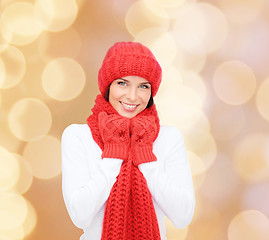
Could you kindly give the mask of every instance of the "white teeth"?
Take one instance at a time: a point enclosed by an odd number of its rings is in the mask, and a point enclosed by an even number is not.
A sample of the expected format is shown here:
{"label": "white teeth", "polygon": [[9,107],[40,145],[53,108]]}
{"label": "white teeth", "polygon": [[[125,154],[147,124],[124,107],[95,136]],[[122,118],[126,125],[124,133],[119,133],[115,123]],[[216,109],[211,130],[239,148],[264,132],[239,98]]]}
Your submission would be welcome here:
{"label": "white teeth", "polygon": [[134,108],[138,106],[136,105],[130,105],[122,102],[120,103],[126,107],[130,108]]}

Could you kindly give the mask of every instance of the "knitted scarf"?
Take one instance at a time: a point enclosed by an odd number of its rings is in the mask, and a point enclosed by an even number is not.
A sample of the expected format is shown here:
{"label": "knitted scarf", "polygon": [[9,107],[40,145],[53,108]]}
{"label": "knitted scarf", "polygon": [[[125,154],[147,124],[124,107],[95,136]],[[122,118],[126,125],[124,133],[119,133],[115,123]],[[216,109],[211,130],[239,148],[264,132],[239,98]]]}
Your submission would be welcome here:
{"label": "knitted scarf", "polygon": [[[142,162],[138,159],[136,159],[139,154],[134,155],[135,150],[129,147],[127,151],[127,157],[123,162],[117,179],[110,192],[106,205],[103,223],[102,240],[161,240],[160,236],[158,223],[153,203],[151,194],[147,186],[146,180],[138,167],[139,163],[148,162],[148,158]],[[119,115],[109,102],[106,101],[102,95],[98,95],[95,101],[95,105],[92,109],[92,114],[87,119],[87,123],[91,130],[93,138],[102,150],[104,150],[104,143],[101,136],[101,128],[110,126],[100,126],[100,119],[97,118],[103,111],[108,115],[116,114],[120,118],[124,118]],[[155,104],[151,107],[146,109],[130,120],[131,121],[138,121],[144,118],[154,120],[157,127],[157,130],[153,140],[157,138],[160,126]],[[145,124],[143,128],[148,128]],[[139,152],[143,155],[143,151]],[[152,153],[156,159],[155,155]]]}

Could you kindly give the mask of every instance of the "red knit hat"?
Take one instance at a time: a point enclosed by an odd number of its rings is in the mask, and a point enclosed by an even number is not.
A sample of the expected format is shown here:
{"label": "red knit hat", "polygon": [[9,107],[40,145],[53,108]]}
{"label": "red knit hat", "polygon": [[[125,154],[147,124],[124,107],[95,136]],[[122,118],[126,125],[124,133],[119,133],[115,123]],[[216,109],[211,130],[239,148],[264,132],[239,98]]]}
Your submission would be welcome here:
{"label": "red knit hat", "polygon": [[98,74],[98,83],[101,94],[105,96],[108,86],[116,79],[126,76],[138,76],[146,79],[151,83],[152,91],[152,96],[155,96],[158,90],[159,86],[161,82],[162,74],[162,70],[159,64],[150,49],[140,43],[136,42],[117,42],[109,49],[104,59],[101,67]]}

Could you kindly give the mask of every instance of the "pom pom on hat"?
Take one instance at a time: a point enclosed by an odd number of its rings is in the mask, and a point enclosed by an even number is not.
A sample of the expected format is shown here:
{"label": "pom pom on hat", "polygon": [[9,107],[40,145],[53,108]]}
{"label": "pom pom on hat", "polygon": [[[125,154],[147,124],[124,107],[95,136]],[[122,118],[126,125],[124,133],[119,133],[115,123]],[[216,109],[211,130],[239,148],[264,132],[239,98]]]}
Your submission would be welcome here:
{"label": "pom pom on hat", "polygon": [[151,83],[152,91],[152,96],[155,96],[157,92],[161,82],[162,74],[162,70],[159,64],[151,51],[145,46],[140,43],[136,42],[117,42],[109,49],[104,59],[101,67],[98,74],[98,85],[101,93],[104,97],[110,84],[116,79],[126,76],[138,76],[146,79]]}

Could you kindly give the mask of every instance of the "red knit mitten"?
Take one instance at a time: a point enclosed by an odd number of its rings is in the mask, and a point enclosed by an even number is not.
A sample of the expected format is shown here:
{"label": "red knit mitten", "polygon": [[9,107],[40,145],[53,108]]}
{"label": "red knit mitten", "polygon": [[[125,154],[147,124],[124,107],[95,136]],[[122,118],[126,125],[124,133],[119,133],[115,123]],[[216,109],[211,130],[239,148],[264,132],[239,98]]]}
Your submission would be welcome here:
{"label": "red knit mitten", "polygon": [[153,143],[156,137],[157,131],[157,127],[155,123],[155,117],[153,116],[142,116],[140,117],[136,117],[132,119],[131,120],[131,145],[134,156],[133,162],[135,166],[138,166],[139,164],[154,161],[158,160],[156,158],[156,157],[152,151],[153,149]]}
{"label": "red knit mitten", "polygon": [[99,129],[102,139],[104,143],[104,148],[102,154],[102,158],[117,158],[125,160],[128,158],[129,147],[130,143],[130,119],[121,116],[116,114],[109,115],[105,112],[100,112],[98,116]]}

